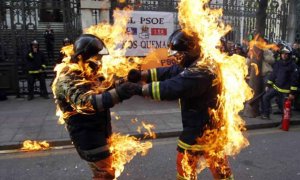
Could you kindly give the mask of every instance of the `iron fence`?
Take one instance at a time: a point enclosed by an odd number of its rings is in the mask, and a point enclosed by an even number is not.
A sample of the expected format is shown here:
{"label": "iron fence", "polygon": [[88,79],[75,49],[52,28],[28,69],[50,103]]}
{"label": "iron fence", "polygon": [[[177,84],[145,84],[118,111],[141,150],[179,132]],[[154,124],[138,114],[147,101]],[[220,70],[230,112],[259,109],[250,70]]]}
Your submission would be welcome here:
{"label": "iron fence", "polygon": [[[0,89],[4,89],[6,92],[19,95],[19,80],[25,77],[24,60],[29,49],[29,44],[33,39],[37,39],[42,43],[44,42],[43,35],[47,23],[59,22],[59,31],[56,31],[55,36],[61,36],[57,39],[62,39],[66,36],[73,39],[79,34],[81,33],[80,14],[80,0],[1,0],[0,3],[0,75]],[[57,43],[62,42],[58,40]]]}
{"label": "iron fence", "polygon": [[297,25],[296,29],[296,33],[295,42],[300,43],[300,1],[296,1],[296,25]]}
{"label": "iron fence", "polygon": [[[40,27],[43,21],[54,22],[63,22],[63,34],[64,34],[71,38],[75,37],[81,32],[80,17],[80,0],[2,0],[0,3],[0,50],[0,61],[4,61],[17,62],[23,59],[25,54],[28,49],[28,45],[35,37],[39,36],[43,33]],[[44,19],[47,17],[53,18],[51,19]]]}

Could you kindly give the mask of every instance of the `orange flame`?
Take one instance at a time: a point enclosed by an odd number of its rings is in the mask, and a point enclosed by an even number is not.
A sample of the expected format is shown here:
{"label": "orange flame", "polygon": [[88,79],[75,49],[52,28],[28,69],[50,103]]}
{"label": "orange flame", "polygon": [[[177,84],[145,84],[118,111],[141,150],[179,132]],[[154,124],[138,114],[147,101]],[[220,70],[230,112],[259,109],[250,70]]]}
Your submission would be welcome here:
{"label": "orange flame", "polygon": [[[115,10],[114,17],[115,21],[113,25],[106,23],[101,23],[97,25],[85,29],[85,33],[94,35],[98,37],[103,40],[110,54],[102,57],[102,61],[101,66],[96,74],[92,72],[91,68],[87,65],[78,63],[71,63],[71,56],[74,54],[73,49],[73,44],[62,48],[62,52],[68,57],[63,58],[63,63],[56,65],[55,70],[57,74],[52,86],[53,92],[56,92],[55,87],[56,82],[57,84],[57,79],[64,78],[64,75],[68,73],[63,71],[68,67],[69,71],[82,70],[87,78],[77,83],[78,86],[88,83],[92,82],[96,85],[86,94],[97,94],[101,93],[112,86],[118,78],[122,78],[126,77],[130,69],[136,69],[142,64],[146,63],[146,62],[137,57],[131,57],[129,58],[125,56],[126,49],[129,45],[128,42],[132,39],[132,35],[126,33],[126,27],[130,17],[132,10],[128,8],[123,11],[119,10]],[[82,109],[87,109],[87,108],[93,109],[90,104],[88,108],[86,105],[81,108],[77,109],[76,108],[76,112],[68,112],[62,113],[58,106],[56,114],[59,116],[59,124],[63,124],[65,119],[74,114],[79,113],[83,113]],[[97,79],[106,79],[101,82]],[[96,60],[90,59],[91,62]],[[99,62],[94,62],[97,64]]]}
{"label": "orange flame", "polygon": [[[102,57],[102,61],[97,72],[92,71],[90,67],[83,63],[71,63],[71,56],[74,54],[72,45],[62,48],[62,52],[68,56],[62,60],[64,61],[55,67],[56,74],[57,74],[52,86],[53,92],[57,92],[55,84],[57,84],[58,79],[65,78],[65,75],[70,72],[78,70],[83,73],[84,79],[76,82],[75,87],[88,83],[93,84],[92,89],[84,95],[100,94],[112,86],[115,82],[116,78],[121,78],[126,77],[130,69],[136,69],[143,63],[140,58],[134,57],[128,58],[125,56],[126,48],[129,44],[127,43],[132,39],[131,35],[126,34],[126,28],[131,12],[130,8],[125,11],[115,10],[114,15],[115,23],[111,25],[107,23],[103,23],[93,26],[92,26],[85,30],[85,33],[94,35],[103,40],[110,54]],[[142,155],[146,155],[147,151],[153,146],[151,142],[140,143],[140,139],[127,135],[113,134],[110,138],[110,150],[112,154],[113,162],[112,166],[116,171],[115,177],[118,177],[124,169],[125,164],[131,161],[132,158],[139,153]],[[63,123],[65,119],[75,114],[81,113],[84,114],[95,113],[91,105],[92,104],[83,104],[82,107],[77,107],[71,112],[63,112],[58,105],[56,114],[59,116],[59,122]],[[113,115],[117,119],[121,118],[114,112]],[[100,64],[92,58],[88,60]],[[103,81],[99,81],[99,79],[104,79]]]}
{"label": "orange flame", "polygon": [[[241,132],[244,128],[245,123],[239,115],[238,113],[244,108],[244,102],[252,98],[253,92],[246,82],[245,79],[248,70],[245,58],[238,55],[229,56],[218,49],[216,47],[221,44],[220,40],[231,28],[222,22],[222,9],[210,9],[208,4],[210,0],[182,0],[179,4],[179,21],[181,26],[184,31],[190,34],[196,34],[200,40],[199,41],[201,55],[201,59],[198,63],[198,66],[205,67],[218,75],[218,80],[221,84],[221,93],[218,97],[219,104],[217,109],[211,109],[210,111],[213,128],[209,129],[207,128],[202,137],[198,141],[198,146],[202,145],[205,153],[209,154],[209,158],[202,159],[198,159],[197,173],[198,173],[207,166],[207,162],[211,162],[220,157],[224,157],[227,155],[235,155],[240,152],[241,149],[249,145],[248,141]],[[190,164],[187,162],[181,162],[184,164]]]}
{"label": "orange flame", "polygon": [[253,67],[255,71],[255,75],[258,76],[259,75],[259,71],[258,67],[256,63],[252,63],[249,65],[253,66]]}
{"label": "orange flame", "polygon": [[258,54],[256,50],[254,49],[257,48],[264,51],[268,49],[270,49],[274,51],[278,51],[279,49],[279,47],[275,44],[268,44],[263,38],[258,35],[256,35],[253,40],[252,39],[249,43],[249,55],[252,60],[254,58],[259,59]]}
{"label": "orange flame", "polygon": [[116,178],[120,176],[121,172],[123,172],[125,164],[130,162],[133,158],[135,156],[139,153],[143,156],[145,156],[150,148],[152,148],[152,143],[150,142],[141,143],[140,140],[132,136],[126,135],[126,136],[114,133],[111,137],[110,140],[110,151],[112,154],[113,159],[112,166],[115,170],[116,170],[115,175]]}
{"label": "orange flame", "polygon": [[37,141],[25,140],[23,143],[23,148],[22,146],[21,150],[26,151],[30,151],[45,150],[50,148],[49,142],[48,144],[47,141],[43,141],[39,142]]}
{"label": "orange flame", "polygon": [[137,132],[138,131],[140,133],[141,133],[141,129],[143,128],[147,130],[147,132],[144,132],[144,138],[148,138],[147,137],[155,139],[157,137],[155,132],[152,130],[156,127],[154,125],[149,123],[149,124],[146,123],[142,121],[141,124],[142,122],[142,126],[138,126]]}

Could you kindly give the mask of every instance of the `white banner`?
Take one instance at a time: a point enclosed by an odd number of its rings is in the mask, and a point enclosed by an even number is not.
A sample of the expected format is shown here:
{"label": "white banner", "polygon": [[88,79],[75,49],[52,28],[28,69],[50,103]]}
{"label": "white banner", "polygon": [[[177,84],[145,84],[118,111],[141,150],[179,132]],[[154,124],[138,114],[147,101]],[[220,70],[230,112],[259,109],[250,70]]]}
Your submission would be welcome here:
{"label": "white banner", "polygon": [[133,36],[133,40],[129,42],[130,44],[126,52],[126,56],[144,56],[148,54],[149,50],[153,49],[162,48],[167,48],[167,41],[169,36],[173,33],[174,29],[174,18],[173,13],[167,12],[140,11],[133,11],[133,12],[127,26],[127,32]]}

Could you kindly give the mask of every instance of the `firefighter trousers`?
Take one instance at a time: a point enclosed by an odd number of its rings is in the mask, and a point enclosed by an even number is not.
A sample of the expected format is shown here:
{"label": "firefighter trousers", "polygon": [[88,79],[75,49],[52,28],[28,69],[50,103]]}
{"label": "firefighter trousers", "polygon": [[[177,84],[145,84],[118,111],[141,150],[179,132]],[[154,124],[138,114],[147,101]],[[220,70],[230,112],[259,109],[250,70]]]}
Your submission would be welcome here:
{"label": "firefighter trousers", "polygon": [[100,160],[96,162],[88,162],[89,165],[92,171],[93,175],[93,180],[113,180],[115,177],[115,171],[112,167],[112,157],[110,156],[105,159],[101,160]]}
{"label": "firefighter trousers", "polygon": [[228,162],[227,157],[221,158],[214,157],[213,160],[209,155],[204,153],[203,155],[193,155],[188,153],[186,154],[188,159],[188,168],[190,172],[189,173],[185,170],[187,166],[182,164],[184,156],[184,153],[178,151],[177,156],[177,180],[196,180],[197,178],[197,171],[196,173],[198,163],[201,156],[203,156],[208,164],[209,167],[214,179],[217,180],[232,180],[234,179]]}

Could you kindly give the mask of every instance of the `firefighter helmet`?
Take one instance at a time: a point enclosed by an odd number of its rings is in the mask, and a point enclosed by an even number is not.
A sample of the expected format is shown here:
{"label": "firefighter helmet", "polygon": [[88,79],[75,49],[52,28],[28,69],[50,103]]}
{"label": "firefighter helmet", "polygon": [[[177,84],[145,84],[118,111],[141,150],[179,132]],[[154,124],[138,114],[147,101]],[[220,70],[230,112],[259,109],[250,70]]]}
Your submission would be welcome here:
{"label": "firefighter helmet", "polygon": [[179,29],[180,30],[177,30],[169,37],[168,42],[169,51],[169,55],[174,56],[176,56],[178,61],[179,61],[179,65],[183,66],[184,67],[188,67],[195,61],[199,58],[200,54],[200,47],[198,43],[198,39],[197,36],[191,35],[190,35]]}
{"label": "firefighter helmet", "polygon": [[74,57],[81,55],[83,60],[86,60],[96,55],[107,55],[108,53],[108,52],[103,41],[101,39],[94,35],[90,34],[83,34],[75,41],[74,46],[74,50],[75,54]]}
{"label": "firefighter helmet", "polygon": [[39,49],[39,44],[37,40],[33,40],[32,42],[31,40],[30,46],[30,50],[33,51],[35,47],[38,51]]}
{"label": "firefighter helmet", "polygon": [[70,39],[66,37],[66,38],[63,39],[63,45],[65,46],[71,44],[71,43]]}
{"label": "firefighter helmet", "polygon": [[286,45],[284,46],[280,49],[280,53],[283,54],[291,54],[292,52],[292,50],[290,46]]}
{"label": "firefighter helmet", "polygon": [[172,33],[168,40],[168,44],[169,50],[173,51],[173,53],[180,52],[185,52],[193,54],[199,54],[200,49],[199,46],[197,39],[193,36],[189,35],[180,29]]}
{"label": "firefighter helmet", "polygon": [[33,40],[30,44],[31,46],[35,45],[39,46],[39,44],[37,40]]}

